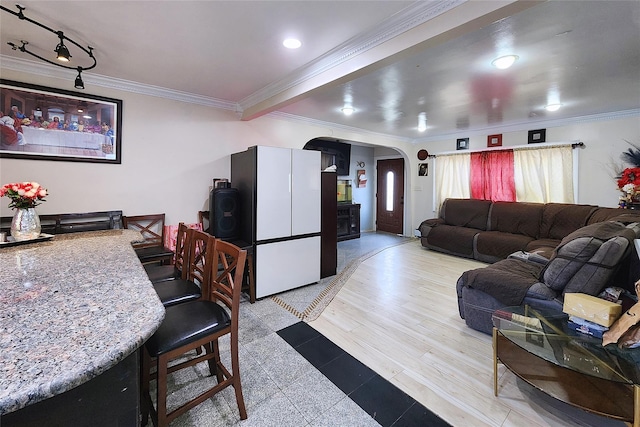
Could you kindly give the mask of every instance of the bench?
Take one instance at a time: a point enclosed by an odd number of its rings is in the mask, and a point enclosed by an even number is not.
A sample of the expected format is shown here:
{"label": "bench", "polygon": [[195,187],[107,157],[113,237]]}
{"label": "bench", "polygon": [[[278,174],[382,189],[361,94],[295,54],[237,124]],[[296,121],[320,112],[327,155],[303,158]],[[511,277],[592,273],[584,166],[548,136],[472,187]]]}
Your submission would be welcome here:
{"label": "bench", "polygon": [[[78,232],[107,230],[112,229],[123,229],[122,219],[123,215],[121,210],[115,210],[113,211],[108,211],[81,213],[49,214],[39,216],[41,224],[41,232],[54,235]],[[9,234],[11,223],[13,217],[0,217],[0,230]]]}

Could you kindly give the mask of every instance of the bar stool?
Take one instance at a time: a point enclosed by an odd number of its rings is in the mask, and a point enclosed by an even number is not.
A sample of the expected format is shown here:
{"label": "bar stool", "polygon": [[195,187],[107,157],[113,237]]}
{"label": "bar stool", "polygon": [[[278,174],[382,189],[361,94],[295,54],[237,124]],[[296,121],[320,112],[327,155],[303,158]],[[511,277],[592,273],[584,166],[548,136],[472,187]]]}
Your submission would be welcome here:
{"label": "bar stool", "polygon": [[[208,235],[206,260],[204,264],[203,300],[184,303],[167,308],[163,322],[155,333],[145,344],[142,352],[141,397],[142,425],[146,425],[150,414],[156,427],[164,427],[177,417],[198,405],[229,386],[233,386],[241,420],[247,419],[247,414],[241,387],[239,367],[238,342],[238,319],[242,277],[246,260],[246,251]],[[202,361],[208,361],[210,374],[217,377],[217,384],[167,414],[167,377],[171,373],[194,365]],[[230,370],[222,362],[217,339],[230,334]],[[169,366],[171,362],[200,347],[204,347],[205,352],[180,363]],[[157,395],[155,408],[150,393],[150,381],[157,379]],[[155,365],[155,373],[150,372]]]}
{"label": "bar stool", "polygon": [[182,272],[186,254],[185,245],[188,247],[189,244],[187,236],[188,227],[182,222],[180,222],[178,228],[176,236],[175,259],[173,265],[144,264],[144,267],[151,282],[153,283],[157,283],[170,280],[174,280],[182,277]]}
{"label": "bar stool", "polygon": [[[254,276],[253,251],[253,245],[238,239],[233,239],[229,240],[225,239],[221,239],[233,244],[239,247],[247,252],[247,258],[245,274],[242,283],[242,291],[248,293],[250,303],[255,303],[256,299]],[[210,234],[209,221],[209,211],[198,211],[198,219],[203,231],[204,231]]]}
{"label": "bar stool", "polygon": [[164,229],[165,213],[158,214],[131,216],[123,216],[123,224],[125,228],[141,232],[143,240],[132,244],[140,260],[143,264],[150,263],[170,263],[174,256],[174,252],[168,248],[164,247]]}
{"label": "bar stool", "polygon": [[201,231],[189,228],[185,226],[185,242],[184,249],[185,255],[181,277],[176,279],[163,281],[154,283],[154,288],[164,306],[168,307],[187,302],[201,299],[204,291],[203,287],[206,283],[206,270],[211,267],[207,264],[209,260],[207,252],[214,250],[210,239],[210,235]]}

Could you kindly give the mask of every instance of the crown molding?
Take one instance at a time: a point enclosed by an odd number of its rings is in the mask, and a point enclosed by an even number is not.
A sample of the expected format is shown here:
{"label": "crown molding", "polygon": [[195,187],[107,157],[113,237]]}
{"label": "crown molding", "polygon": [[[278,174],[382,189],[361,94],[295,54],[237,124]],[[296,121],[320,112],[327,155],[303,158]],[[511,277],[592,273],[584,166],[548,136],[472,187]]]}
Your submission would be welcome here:
{"label": "crown molding", "polygon": [[[204,96],[126,80],[109,77],[93,73],[83,73],[82,77],[86,87],[92,85],[100,87],[167,99],[217,108],[226,110],[237,111],[238,107],[237,103]],[[34,61],[16,58],[4,55],[0,55],[0,67],[14,71],[27,73],[50,78],[55,78],[69,80],[70,84],[74,81],[77,72],[56,67],[43,63]]]}
{"label": "crown molding", "polygon": [[468,1],[469,0],[437,0],[435,1],[417,1],[400,12],[392,16],[371,30],[360,34],[333,49],[285,77],[266,86],[243,99],[238,103],[241,111],[266,100],[277,94],[297,86],[337,66],[350,60],[360,54],[376,47],[411,29],[420,25]]}
{"label": "crown molding", "polygon": [[529,121],[525,121],[514,123],[491,126],[466,130],[458,130],[427,137],[414,139],[412,143],[421,143],[439,141],[460,138],[462,134],[466,137],[469,136],[488,135],[500,133],[523,131],[540,128],[549,128],[569,125],[573,124],[588,123],[598,121],[606,121],[640,116],[640,109],[625,110],[560,119]]}

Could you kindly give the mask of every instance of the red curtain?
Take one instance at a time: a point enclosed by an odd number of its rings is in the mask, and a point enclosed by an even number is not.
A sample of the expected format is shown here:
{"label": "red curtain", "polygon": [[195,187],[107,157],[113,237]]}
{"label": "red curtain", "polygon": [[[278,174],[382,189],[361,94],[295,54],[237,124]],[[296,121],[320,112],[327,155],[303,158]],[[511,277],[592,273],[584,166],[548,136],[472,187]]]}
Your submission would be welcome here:
{"label": "red curtain", "polygon": [[499,150],[495,151],[476,152],[471,153],[471,167],[470,176],[471,198],[498,201],[515,201],[516,197],[514,177],[514,163],[513,150]]}

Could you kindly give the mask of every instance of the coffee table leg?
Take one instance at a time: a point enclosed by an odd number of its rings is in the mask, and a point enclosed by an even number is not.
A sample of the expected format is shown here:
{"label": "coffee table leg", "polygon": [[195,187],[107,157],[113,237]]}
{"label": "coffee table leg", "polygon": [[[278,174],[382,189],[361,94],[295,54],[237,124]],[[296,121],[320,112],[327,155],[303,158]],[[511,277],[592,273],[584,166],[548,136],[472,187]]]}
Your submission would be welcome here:
{"label": "coffee table leg", "polygon": [[[494,379],[493,377],[494,383],[494,396],[498,397],[498,376],[497,347],[498,343],[497,336],[497,328],[493,327],[493,369]],[[636,385],[636,397],[638,397],[638,388]],[[633,427],[638,427],[637,425]],[[636,401],[637,404],[637,398]]]}
{"label": "coffee table leg", "polygon": [[634,416],[633,427],[640,427],[640,385],[634,385]]}

